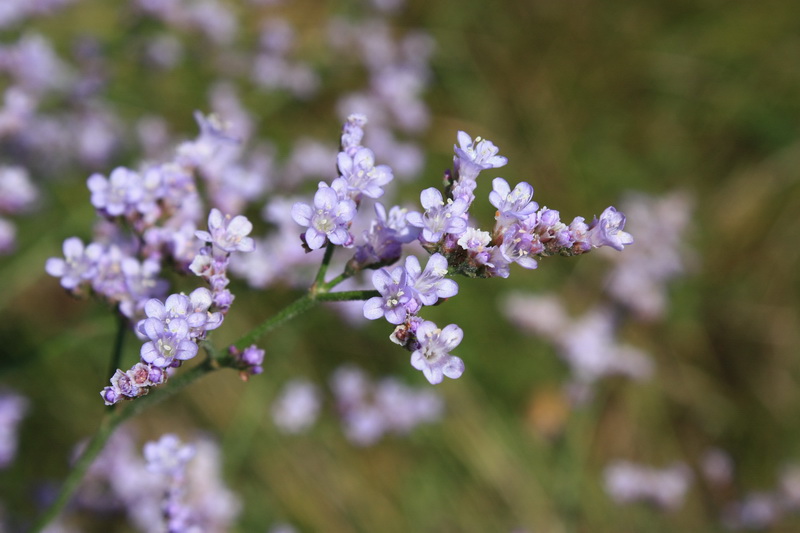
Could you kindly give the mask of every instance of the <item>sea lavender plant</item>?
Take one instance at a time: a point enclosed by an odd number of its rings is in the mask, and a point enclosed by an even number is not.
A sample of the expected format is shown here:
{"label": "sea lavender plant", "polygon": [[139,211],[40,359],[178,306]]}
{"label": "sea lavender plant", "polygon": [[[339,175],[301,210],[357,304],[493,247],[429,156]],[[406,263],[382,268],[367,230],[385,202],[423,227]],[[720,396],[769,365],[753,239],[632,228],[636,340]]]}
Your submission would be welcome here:
{"label": "sea lavender plant", "polygon": [[[420,195],[423,211],[410,211],[399,206],[378,204],[364,224],[363,244],[357,244],[352,229],[368,200],[383,196],[393,174],[390,168],[376,162],[373,153],[362,144],[366,117],[352,114],[343,126],[336,179],[319,183],[312,203],[297,200],[290,209],[296,233],[309,255],[324,248],[319,270],[307,294],[224,350],[214,348],[209,333],[222,325],[234,299],[227,271],[231,255],[254,252],[253,224],[243,215],[225,213],[211,206],[205,230],[197,226],[204,201],[195,184],[218,157],[225,161],[239,142],[220,119],[197,114],[202,133],[195,141],[180,145],[171,161],[148,165],[139,170],[117,168],[108,179],[96,174],[89,178],[92,203],[103,222],[97,240],[85,246],[77,237],[65,241],[64,259],[51,258],[45,267],[70,293],[93,292],[114,304],[142,342],[139,361],[127,371],[117,369],[101,395],[108,406],[127,400],[145,401],[152,388],[176,389],[219,367],[237,368],[243,378],[263,372],[264,352],[253,343],[268,331],[321,301],[364,300],[363,315],[370,319],[384,318],[395,327],[390,339],[410,352],[410,363],[432,384],[460,377],[466,369],[462,359],[451,353],[462,341],[465,333],[456,323],[441,327],[421,316],[422,309],[458,295],[458,285],[450,276],[463,275],[474,278],[508,277],[513,263],[529,269],[537,267],[540,259],[552,255],[575,256],[605,245],[620,250],[633,240],[624,230],[625,216],[611,207],[588,224],[579,216],[568,225],[561,222],[558,212],[533,203],[533,187],[523,182],[513,188],[502,178],[495,179],[489,200],[497,209],[493,231],[481,231],[469,215],[481,171],[502,167],[507,161],[492,142],[459,131],[452,170],[445,173],[445,190],[426,188]],[[208,284],[189,293],[171,292],[160,276],[167,262],[183,274],[193,273]],[[367,269],[373,269],[373,290],[333,291],[335,286]],[[292,432],[308,425],[309,418],[286,417],[285,398],[297,393],[291,388],[275,406],[278,423]],[[74,471],[78,477],[113,429],[97,434]],[[165,385],[183,362],[197,357],[202,346],[208,357],[172,385]],[[336,249],[352,249],[340,275],[326,279]],[[412,254],[395,266],[411,243],[418,242],[429,255],[425,264]],[[124,419],[134,410],[114,411],[115,424]],[[164,395],[151,395],[155,402]]]}

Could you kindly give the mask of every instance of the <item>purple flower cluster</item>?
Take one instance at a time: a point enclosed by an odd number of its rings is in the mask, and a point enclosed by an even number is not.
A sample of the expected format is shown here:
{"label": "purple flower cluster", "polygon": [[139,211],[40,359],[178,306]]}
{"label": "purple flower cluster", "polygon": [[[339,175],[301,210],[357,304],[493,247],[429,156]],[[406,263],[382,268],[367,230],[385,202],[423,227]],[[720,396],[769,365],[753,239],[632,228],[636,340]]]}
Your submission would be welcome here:
{"label": "purple flower cluster", "polygon": [[15,247],[16,239],[16,227],[6,216],[15,215],[29,211],[33,208],[39,198],[39,192],[32,182],[26,169],[18,166],[0,166],[0,255],[12,252]]}
{"label": "purple flower cluster", "polygon": [[408,139],[426,128],[430,120],[429,111],[421,95],[431,82],[429,61],[435,47],[432,37],[417,29],[401,34],[382,16],[370,16],[359,22],[342,18],[333,20],[329,27],[329,37],[331,45],[340,55],[350,58],[359,58],[366,69],[367,86],[351,92],[340,98],[338,104],[339,115],[343,119],[355,113],[370,116],[372,126],[368,135],[368,143],[378,158],[388,163],[401,178],[415,177],[423,167],[424,155],[420,147]]}
{"label": "purple flower cluster", "polygon": [[560,356],[567,362],[572,372],[572,388],[577,400],[585,398],[590,391],[591,385],[600,378],[611,375],[624,375],[634,379],[646,379],[653,374],[653,363],[645,353],[633,346],[619,341],[616,333],[615,314],[608,308],[598,307],[577,318],[570,317],[558,297],[547,295],[514,295],[507,298],[502,308],[508,318],[522,329],[536,334],[553,343],[557,348]]}
{"label": "purple flower cluster", "polygon": [[167,370],[181,365],[183,361],[194,358],[198,351],[198,341],[205,339],[207,332],[219,328],[235,297],[228,289],[227,265],[230,254],[235,251],[249,252],[254,249],[254,240],[248,236],[252,228],[251,223],[242,215],[232,218],[224,216],[216,209],[212,209],[208,221],[209,231],[197,231],[196,236],[207,243],[200,251],[191,265],[191,270],[208,281],[212,289],[198,288],[188,296],[181,294],[172,294],[163,303],[157,299],[149,299],[144,306],[145,318],[139,321],[136,327],[137,333],[146,340],[140,351],[141,361],[126,372],[117,370],[109,385],[100,392],[107,406],[126,398],[134,398],[146,394],[151,387],[164,383],[168,377]]}
{"label": "purple flower cluster", "polygon": [[420,424],[436,422],[443,415],[444,405],[443,399],[430,389],[416,390],[393,378],[385,378],[374,382],[359,368],[352,366],[344,366],[337,369],[331,377],[330,384],[344,428],[345,434],[350,441],[360,446],[369,446],[381,439],[384,434],[407,434]]}
{"label": "purple flower cluster", "polygon": [[692,258],[687,248],[686,236],[692,217],[692,200],[686,193],[675,192],[659,197],[634,195],[626,199],[624,205],[628,218],[637,235],[637,245],[624,254],[608,254],[607,258],[613,262],[614,267],[607,277],[606,290],[613,299],[631,311],[637,319],[656,320],[663,315],[667,306],[667,284],[687,271]]}
{"label": "purple flower cluster", "polygon": [[222,532],[230,530],[241,508],[240,499],[223,484],[219,445],[205,437],[184,444],[174,435],[165,435],[156,441],[146,443],[143,452],[137,446],[131,433],[124,429],[115,433],[104,450],[93,464],[80,486],[74,503],[76,511],[91,510],[100,513],[115,512],[117,516],[126,516],[131,526],[141,532],[160,531],[188,532],[193,531]]}
{"label": "purple flower cluster", "polygon": [[508,160],[498,154],[498,148],[490,141],[479,138],[473,139],[463,131],[458,133],[459,145],[455,146],[454,175],[447,174],[448,187],[445,195],[432,187],[421,192],[420,199],[424,211],[408,213],[407,222],[420,229],[420,243],[430,252],[439,252],[445,255],[453,271],[473,277],[508,277],[510,264],[515,263],[530,270],[538,266],[537,258],[554,255],[578,255],[598,247],[609,246],[619,250],[633,242],[632,237],[624,231],[625,216],[612,207],[607,208],[600,216],[587,225],[582,217],[575,217],[569,225],[562,222],[558,211],[539,206],[533,199],[533,187],[524,181],[512,188],[504,178],[494,178],[489,200],[497,210],[495,227],[491,233],[478,229],[470,224],[469,209],[475,199],[476,179],[482,171],[504,166]]}
{"label": "purple flower cluster", "polygon": [[0,393],[0,469],[7,467],[14,459],[18,445],[18,426],[26,414],[28,407],[28,400],[24,397],[14,392],[7,390],[2,390]]}

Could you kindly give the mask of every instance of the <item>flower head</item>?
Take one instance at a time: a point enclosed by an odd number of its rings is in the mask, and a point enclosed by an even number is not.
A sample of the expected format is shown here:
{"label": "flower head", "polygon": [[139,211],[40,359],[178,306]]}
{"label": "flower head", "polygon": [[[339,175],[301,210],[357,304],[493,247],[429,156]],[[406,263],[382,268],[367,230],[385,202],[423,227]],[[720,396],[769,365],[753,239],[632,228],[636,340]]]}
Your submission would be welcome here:
{"label": "flower head", "polygon": [[353,199],[358,201],[362,195],[372,198],[380,198],[384,193],[383,186],[389,183],[394,178],[391,169],[386,165],[375,165],[374,153],[369,148],[360,148],[354,152],[352,156],[345,152],[339,152],[337,160],[339,172],[346,181],[348,194]]}
{"label": "flower head", "polygon": [[401,265],[389,272],[386,268],[377,269],[372,277],[373,284],[381,295],[371,298],[364,303],[363,310],[364,316],[368,319],[373,320],[383,317],[392,324],[402,324],[406,319],[407,315],[416,313],[420,306],[413,298],[413,293],[407,282],[407,272]]}
{"label": "flower head", "polygon": [[407,281],[413,292],[415,298],[423,305],[434,305],[439,298],[448,298],[456,295],[459,287],[455,281],[445,277],[448,273],[448,264],[446,258],[438,253],[431,255],[423,272],[418,259],[414,256],[407,256],[405,263],[405,268],[407,275]]}
{"label": "flower head", "polygon": [[235,251],[244,252],[252,252],[255,248],[255,243],[253,239],[246,236],[254,229],[252,224],[244,215],[239,215],[232,218],[228,215],[223,215],[217,208],[212,208],[208,220],[209,231],[196,231],[195,235],[203,241],[212,243],[216,247],[224,252],[230,253]]}
{"label": "flower head", "polygon": [[609,207],[601,214],[600,218],[595,220],[590,227],[588,236],[593,247],[609,246],[619,251],[623,250],[625,245],[629,245],[633,243],[633,238],[630,234],[623,231],[625,224],[626,218],[624,214],[618,211],[613,207]]}
{"label": "flower head", "polygon": [[468,202],[462,198],[445,202],[441,192],[434,188],[429,188],[422,191],[420,198],[422,206],[426,209],[424,213],[410,212],[407,216],[408,223],[422,229],[422,238],[425,242],[434,243],[439,242],[445,234],[459,235],[467,229],[467,221],[462,217],[466,212],[469,206]]}
{"label": "flower head", "polygon": [[490,203],[497,208],[497,213],[496,218],[499,225],[504,226],[516,221],[524,219],[535,212],[538,208],[538,204],[532,201],[534,191],[532,186],[526,182],[522,182],[516,185],[512,192],[508,183],[505,179],[498,177],[493,180],[493,189],[489,196]]}
{"label": "flower head", "polygon": [[418,370],[422,371],[428,381],[432,384],[437,384],[441,382],[444,376],[454,379],[460,378],[465,369],[463,361],[458,357],[449,354],[463,339],[463,330],[455,324],[451,324],[440,330],[434,322],[425,321],[417,327],[416,336],[420,346],[411,354],[411,365]]}
{"label": "flower head", "polygon": [[455,152],[454,165],[460,179],[474,180],[482,170],[503,167],[507,162],[507,158],[502,156],[497,155],[499,150],[491,141],[482,139],[478,136],[473,140],[466,132],[460,131],[457,133],[458,146],[454,146]]}
{"label": "flower head", "polygon": [[321,183],[314,197],[314,207],[302,202],[295,203],[291,211],[291,215],[295,222],[308,228],[304,235],[306,243],[311,250],[320,249],[328,240],[333,244],[347,246],[352,244],[353,238],[348,230],[350,223],[356,214],[356,205],[350,198],[340,199],[334,187]]}

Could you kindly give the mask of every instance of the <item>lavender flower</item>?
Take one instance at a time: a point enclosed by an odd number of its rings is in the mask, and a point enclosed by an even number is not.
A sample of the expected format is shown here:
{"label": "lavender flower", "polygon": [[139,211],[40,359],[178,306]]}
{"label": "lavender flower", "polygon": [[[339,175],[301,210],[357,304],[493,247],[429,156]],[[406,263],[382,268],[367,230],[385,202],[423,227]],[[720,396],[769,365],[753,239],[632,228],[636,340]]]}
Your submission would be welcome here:
{"label": "lavender flower", "polygon": [[341,148],[347,153],[356,152],[359,148],[364,135],[364,127],[367,122],[366,116],[362,114],[350,114],[347,118],[343,126],[341,141]]}
{"label": "lavender flower", "polygon": [[114,434],[83,480],[73,503],[80,510],[89,510],[106,514],[111,510],[119,518],[122,512],[137,531],[156,531],[183,532],[198,531],[217,532],[230,531],[240,507],[238,499],[221,481],[219,445],[205,437],[183,444],[175,435],[167,435],[144,446],[144,458],[130,431],[124,428]]}
{"label": "lavender flower", "polygon": [[589,239],[593,247],[609,246],[617,250],[623,250],[624,246],[629,245],[633,243],[633,237],[628,233],[622,231],[625,225],[625,215],[617,210],[613,207],[608,207],[601,215],[599,219],[597,219],[591,224],[588,233]]}
{"label": "lavender flower", "polygon": [[488,196],[491,204],[496,207],[498,211],[496,216],[499,226],[504,227],[515,221],[523,220],[538,209],[538,204],[532,201],[534,191],[532,186],[525,182],[522,182],[516,185],[513,192],[505,179],[498,177],[493,180],[493,189]]}
{"label": "lavender flower", "polygon": [[457,174],[460,179],[473,181],[482,170],[501,167],[507,164],[507,158],[502,156],[497,155],[499,150],[491,141],[482,139],[477,136],[474,140],[466,133],[460,130],[456,136],[460,146],[454,146],[455,151],[454,166]]}
{"label": "lavender flower", "polygon": [[110,175],[108,179],[99,174],[92,174],[86,182],[91,193],[91,203],[98,211],[110,217],[114,217],[128,214],[133,206],[139,202],[144,194],[140,174],[123,167],[117,167]]}
{"label": "lavender flower", "polygon": [[418,212],[410,212],[407,216],[408,223],[422,229],[422,241],[430,243],[438,243],[445,234],[459,235],[467,229],[467,221],[462,217],[468,209],[468,203],[463,199],[459,198],[454,201],[450,199],[445,203],[441,192],[434,188],[429,188],[422,191],[420,198],[422,206],[426,211],[422,214]]}
{"label": "lavender flower", "polygon": [[392,264],[400,258],[402,251],[402,245],[414,241],[419,235],[419,229],[411,225],[406,221],[407,210],[394,205],[387,214],[385,207],[379,201],[375,205],[376,216],[371,223],[369,230],[363,232],[364,244],[357,247],[353,260],[356,270],[359,270],[369,265],[380,264]]}
{"label": "lavender flower", "polygon": [[245,217],[241,215],[231,218],[231,215],[223,215],[217,208],[212,208],[209,215],[208,222],[209,232],[203,231],[196,231],[195,235],[203,241],[211,243],[220,250],[224,252],[231,253],[236,251],[243,252],[252,252],[255,248],[255,243],[253,239],[247,236],[252,230],[253,226],[251,222]]}
{"label": "lavender flower", "polygon": [[425,321],[417,327],[416,336],[419,346],[411,355],[411,365],[418,370],[422,371],[428,381],[432,384],[442,383],[443,375],[455,380],[462,375],[465,369],[463,361],[457,356],[450,355],[451,351],[460,343],[463,337],[463,330],[455,324],[451,324],[440,330],[434,322]]}
{"label": "lavender flower", "polygon": [[265,354],[265,350],[259,348],[255,345],[251,345],[240,352],[232,346],[230,350],[235,362],[236,367],[242,371],[241,375],[243,380],[247,379],[248,375],[253,375],[260,374],[264,371],[262,366]]}
{"label": "lavender flower", "polygon": [[405,263],[405,270],[407,274],[407,283],[412,290],[415,298],[419,301],[420,305],[433,305],[441,298],[449,298],[456,295],[458,291],[458,284],[453,280],[444,278],[448,273],[448,264],[445,257],[438,252],[430,256],[424,271],[422,271],[419,261],[415,256],[407,256]]}
{"label": "lavender flower", "polygon": [[384,268],[375,271],[372,278],[373,284],[381,295],[371,298],[364,303],[363,311],[365,318],[373,320],[383,317],[391,324],[402,324],[406,319],[407,315],[415,313],[420,306],[413,298],[414,294],[408,284],[406,270],[399,265],[390,272]]}
{"label": "lavender flower", "polygon": [[[190,339],[189,324],[187,320],[182,318],[170,318],[162,320],[154,316],[146,319],[139,323],[138,330],[150,340],[141,347],[141,356],[142,360],[155,366],[165,368],[173,365],[174,361],[181,361],[190,359],[196,356],[198,349],[197,344]],[[152,309],[161,306],[159,301],[148,303]]]}
{"label": "lavender flower", "polygon": [[356,204],[350,199],[340,199],[335,188],[322,183],[314,196],[314,207],[302,202],[295,203],[291,211],[292,218],[300,225],[308,228],[304,235],[305,241],[309,248],[313,250],[321,248],[327,240],[333,244],[347,246],[352,244],[353,238],[348,229],[349,225],[356,213]]}
{"label": "lavender flower", "polygon": [[349,195],[354,201],[359,201],[362,195],[372,198],[380,198],[384,193],[383,186],[389,183],[393,178],[391,170],[387,165],[375,165],[375,158],[373,152],[367,148],[359,148],[352,156],[345,152],[339,152],[337,160],[338,168],[341,175],[346,181]]}

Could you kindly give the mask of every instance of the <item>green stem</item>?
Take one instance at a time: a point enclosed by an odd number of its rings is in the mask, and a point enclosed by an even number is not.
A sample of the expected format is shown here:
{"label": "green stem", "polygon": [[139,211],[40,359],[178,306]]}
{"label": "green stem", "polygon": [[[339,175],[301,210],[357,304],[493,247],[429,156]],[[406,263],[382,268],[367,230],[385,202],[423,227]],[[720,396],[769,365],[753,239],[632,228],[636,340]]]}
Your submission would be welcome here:
{"label": "green stem", "polygon": [[60,489],[56,499],[36,523],[32,529],[33,533],[41,532],[52,520],[56,518],[73,496],[88,469],[103,449],[116,428],[125,421],[152,406],[172,396],[207,373],[214,370],[207,365],[199,365],[190,369],[186,372],[170,380],[169,386],[157,389],[147,395],[137,399],[124,408],[120,406],[107,414],[102,421],[98,430],[89,442],[81,455],[76,461]]}
{"label": "green stem", "polygon": [[309,292],[304,295],[285,308],[277,314],[264,321],[234,343],[232,344],[237,350],[241,351],[267,333],[281,324],[301,314],[311,308],[316,304],[316,298]]}
{"label": "green stem", "polygon": [[336,246],[329,242],[328,241],[324,256],[317,274],[314,282],[314,286],[319,286],[324,284],[324,278],[330,263],[335,247]]}
{"label": "green stem", "polygon": [[353,301],[366,300],[376,296],[380,296],[379,292],[375,290],[354,290],[352,291],[343,291],[318,294],[316,298],[319,301]]}

